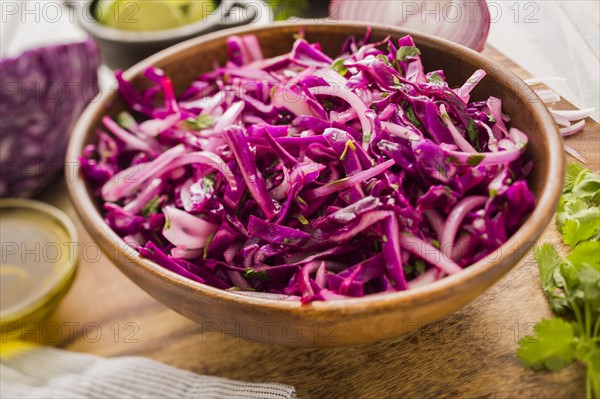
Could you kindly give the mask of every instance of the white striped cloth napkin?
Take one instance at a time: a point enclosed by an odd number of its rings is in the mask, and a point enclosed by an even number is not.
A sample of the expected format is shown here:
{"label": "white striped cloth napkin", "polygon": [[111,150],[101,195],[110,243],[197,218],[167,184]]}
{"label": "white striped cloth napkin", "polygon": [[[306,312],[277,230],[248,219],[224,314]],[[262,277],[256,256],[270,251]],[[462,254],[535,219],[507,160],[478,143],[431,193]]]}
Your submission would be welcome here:
{"label": "white striped cloth napkin", "polygon": [[199,375],[141,357],[122,357],[108,358],[45,347],[38,347],[22,351],[15,355],[2,355],[0,361],[0,397],[5,398],[152,398],[187,398],[210,399],[230,398],[249,399],[296,399],[294,387],[271,383],[249,383],[216,377]]}

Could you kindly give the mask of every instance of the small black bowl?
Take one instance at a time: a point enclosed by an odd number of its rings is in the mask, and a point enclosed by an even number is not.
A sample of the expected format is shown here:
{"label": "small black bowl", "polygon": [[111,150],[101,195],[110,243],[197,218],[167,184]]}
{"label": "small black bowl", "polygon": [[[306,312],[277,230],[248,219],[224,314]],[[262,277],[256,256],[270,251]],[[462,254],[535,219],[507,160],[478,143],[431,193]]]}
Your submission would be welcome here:
{"label": "small black bowl", "polygon": [[89,0],[85,2],[66,2],[68,6],[76,9],[75,15],[78,23],[97,43],[101,51],[103,63],[112,69],[126,69],[153,54],[170,46],[197,36],[223,29],[245,25],[260,17],[261,13],[266,12],[266,8],[261,8],[258,2],[250,0],[228,1],[217,1],[218,5],[215,11],[202,20],[171,29],[144,32],[130,31],[109,27],[102,24],[94,17],[97,0]]}

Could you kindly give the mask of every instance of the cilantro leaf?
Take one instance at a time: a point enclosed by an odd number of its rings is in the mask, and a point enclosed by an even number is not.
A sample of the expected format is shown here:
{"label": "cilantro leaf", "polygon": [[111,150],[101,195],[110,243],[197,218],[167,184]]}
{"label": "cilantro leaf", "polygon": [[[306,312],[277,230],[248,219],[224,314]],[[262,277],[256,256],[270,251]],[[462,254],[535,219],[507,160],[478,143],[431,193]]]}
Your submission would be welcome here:
{"label": "cilantro leaf", "polygon": [[410,122],[412,124],[417,128],[421,127],[420,126],[420,123],[415,114],[413,107],[410,105],[409,104],[406,110],[405,109],[405,114],[407,118]]}
{"label": "cilantro leaf", "polygon": [[337,58],[339,59],[334,60],[331,66],[333,70],[334,70],[340,74],[340,75],[344,76],[348,73],[348,69],[344,64],[345,59],[341,58]]}
{"label": "cilantro leaf", "polygon": [[579,174],[574,184],[572,192],[579,198],[592,201],[598,204],[598,198],[600,194],[600,175],[594,173],[588,170]]}
{"label": "cilantro leaf", "polygon": [[568,163],[566,166],[566,172],[565,179],[564,192],[570,192],[572,191],[578,176],[581,172],[587,169],[579,163]]}
{"label": "cilantro leaf", "polygon": [[435,72],[432,72],[428,78],[428,82],[434,85],[439,86],[443,86],[445,82],[441,75],[439,73]]}
{"label": "cilantro leaf", "polygon": [[467,160],[467,164],[474,167],[478,166],[483,160],[485,157],[484,155],[480,154],[476,154],[474,155],[470,155],[468,159]]}
{"label": "cilantro leaf", "polygon": [[585,306],[589,306],[590,310],[597,315],[600,313],[600,271],[586,265],[580,268],[577,272],[577,277],[579,282],[576,295],[581,298]]}
{"label": "cilantro leaf", "polygon": [[574,217],[565,220],[562,230],[563,239],[565,243],[571,247],[575,247],[579,242],[588,240],[599,234],[598,233],[600,228],[600,209],[596,208],[591,208],[572,216]]}
{"label": "cilantro leaf", "polygon": [[244,277],[247,278],[260,280],[262,281],[269,280],[269,275],[267,270],[261,271],[262,272],[257,271],[250,267],[249,267],[244,270]]}
{"label": "cilantro leaf", "polygon": [[189,118],[185,120],[185,124],[189,127],[196,130],[200,130],[205,129],[211,127],[213,123],[213,119],[210,115],[206,114],[201,114],[194,118]]}
{"label": "cilantro leaf", "polygon": [[582,199],[577,197],[573,194],[565,194],[561,199],[557,213],[556,220],[557,226],[562,233],[562,231],[567,219],[571,218],[582,219],[590,217],[594,217],[593,213],[595,212],[588,202]]}
{"label": "cilantro leaf", "polygon": [[543,289],[553,310],[559,314],[565,314],[571,307],[563,289],[568,286],[568,281],[576,280],[576,273],[570,264],[566,263],[551,244],[546,243],[541,246],[534,249],[534,256],[537,262]]}
{"label": "cilantro leaf", "polygon": [[142,209],[141,212],[142,214],[145,218],[149,218],[152,214],[157,213],[159,207],[162,201],[162,197],[160,196],[156,196],[148,202]]}
{"label": "cilantro leaf", "polygon": [[126,111],[121,111],[117,116],[116,120],[119,125],[124,128],[130,130],[136,126],[137,124],[136,120],[134,118],[130,113]]}
{"label": "cilantro leaf", "polygon": [[401,46],[397,51],[396,55],[396,59],[399,61],[406,61],[407,58],[417,56],[421,54],[420,50],[416,47],[412,46]]}
{"label": "cilantro leaf", "polygon": [[588,398],[600,396],[600,209],[598,205],[600,201],[600,176],[578,164],[568,164],[565,185],[556,216],[556,223],[564,242],[572,248],[564,259],[554,247],[548,243],[534,249],[534,255],[538,264],[542,286],[554,311],[559,314],[568,312],[572,320],[572,324],[560,318],[542,320],[535,327],[536,335],[523,338],[519,343],[517,355],[524,365],[535,370],[556,370],[564,367],[575,359],[587,364],[587,377],[586,394]]}
{"label": "cilantro leaf", "polygon": [[470,142],[476,146],[477,147],[479,147],[479,130],[477,125],[474,121],[474,120],[470,118],[467,127],[467,132]]}
{"label": "cilantro leaf", "polygon": [[600,241],[587,241],[581,243],[570,252],[566,259],[571,262],[577,270],[583,267],[590,267],[600,272]]}
{"label": "cilantro leaf", "polygon": [[536,324],[535,329],[536,335],[524,337],[520,340],[517,355],[523,365],[534,370],[557,370],[566,366],[572,362],[574,358],[576,341],[574,334],[573,325],[559,318],[552,318],[542,320]]}
{"label": "cilantro leaf", "polygon": [[543,288],[546,293],[548,293],[558,287],[554,279],[554,275],[557,270],[560,271],[560,266],[563,260],[562,259],[552,244],[548,243],[545,243],[541,246],[534,248],[534,257],[537,263]]}

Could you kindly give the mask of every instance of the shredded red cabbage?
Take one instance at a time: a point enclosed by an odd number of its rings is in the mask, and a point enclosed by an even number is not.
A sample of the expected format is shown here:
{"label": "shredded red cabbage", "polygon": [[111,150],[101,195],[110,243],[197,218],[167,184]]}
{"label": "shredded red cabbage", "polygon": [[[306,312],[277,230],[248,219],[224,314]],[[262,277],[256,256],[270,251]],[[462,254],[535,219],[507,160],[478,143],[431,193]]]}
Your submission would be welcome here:
{"label": "shredded red cabbage", "polygon": [[155,86],[140,93],[118,73],[119,91],[131,108],[114,119],[105,116],[97,143],[86,148],[80,163],[84,174],[96,195],[104,201],[105,221],[130,245],[165,268],[199,282],[220,288],[285,295],[307,302],[405,290],[427,284],[460,271],[494,251],[515,232],[534,207],[536,201],[525,180],[533,165],[522,158],[528,136],[511,126],[510,118],[501,111],[501,99],[470,102],[471,90],[486,74],[478,69],[462,88],[449,88],[443,71],[424,72],[418,50],[410,36],[368,45],[368,37],[346,48],[334,61],[322,52],[318,44],[297,39],[290,53],[265,60],[255,37],[233,37],[228,40],[230,59],[225,66],[199,76],[183,94],[176,98],[169,78],[156,68],[149,68],[145,75]]}

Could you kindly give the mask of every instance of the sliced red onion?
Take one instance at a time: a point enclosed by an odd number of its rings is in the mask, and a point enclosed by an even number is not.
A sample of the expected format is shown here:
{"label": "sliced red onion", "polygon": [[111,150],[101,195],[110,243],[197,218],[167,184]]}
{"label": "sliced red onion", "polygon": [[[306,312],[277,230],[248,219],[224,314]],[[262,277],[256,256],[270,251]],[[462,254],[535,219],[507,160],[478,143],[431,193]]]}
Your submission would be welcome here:
{"label": "sliced red onion", "polygon": [[[364,102],[361,99],[361,98],[349,90],[342,87],[323,86],[313,87],[308,90],[315,95],[327,95],[341,98],[350,104],[350,105],[356,112],[359,118],[364,136],[370,135],[371,130],[371,126],[369,121],[365,114],[368,109]],[[363,139],[363,146],[365,143]]]}
{"label": "sliced red onion", "polygon": [[569,121],[579,120],[588,118],[596,109],[592,107],[593,108],[588,108],[580,110],[556,110],[550,109],[550,112],[555,116],[563,117]]}
{"label": "sliced red onion", "polygon": [[141,185],[151,178],[156,178],[172,170],[186,165],[195,163],[204,164],[213,168],[222,173],[233,191],[237,190],[237,184],[232,172],[222,159],[217,155],[211,152],[203,151],[182,154],[185,150],[185,146],[181,144],[166,151],[150,162],[134,165],[118,173],[102,187],[102,196],[105,201],[114,202],[137,191]]}
{"label": "sliced red onion", "polygon": [[386,129],[392,135],[399,137],[405,138],[411,140],[417,140],[423,137],[422,136],[412,131],[405,127],[389,122],[382,121],[381,123],[382,127]]}
{"label": "sliced red onion", "polygon": [[415,255],[423,259],[427,262],[448,274],[454,274],[463,271],[461,267],[453,261],[449,259],[435,247],[419,238],[408,234],[402,234],[400,237],[400,244],[402,248]]}
{"label": "sliced red onion", "polygon": [[139,131],[150,137],[154,137],[170,128],[177,122],[181,119],[179,114],[173,114],[163,119],[151,119],[140,123],[138,127]]}
{"label": "sliced red onion", "polygon": [[163,168],[170,164],[176,158],[181,154],[185,152],[185,147],[182,143],[161,154],[151,162],[134,165],[118,173],[102,187],[102,198],[108,202],[115,202],[124,197],[133,194],[139,187],[143,183],[158,172],[163,172]]}
{"label": "sliced red onion", "polygon": [[431,268],[418,276],[412,280],[408,282],[409,289],[412,289],[430,284],[436,281],[441,278],[444,273],[439,269]]}
{"label": "sliced red onion", "polygon": [[553,103],[558,102],[562,99],[560,97],[558,94],[551,90],[545,89],[535,89],[534,91],[538,96],[545,104],[549,104]]}
{"label": "sliced red onion", "polygon": [[582,154],[581,154],[576,150],[572,147],[566,144],[564,144],[565,151],[572,156],[581,162],[585,164],[587,164],[587,160],[584,158]]}
{"label": "sliced red onion", "polygon": [[441,104],[439,109],[441,118],[444,123],[448,128],[452,135],[456,143],[462,151],[470,153],[475,153],[477,152],[458,130],[453,123],[446,110],[445,105]]}
{"label": "sliced red onion", "polygon": [[477,69],[473,74],[465,83],[463,86],[458,89],[454,90],[458,96],[462,99],[466,105],[469,101],[471,92],[478,83],[486,76],[486,72],[481,69]]}
{"label": "sliced red onion", "polygon": [[185,259],[195,259],[203,255],[203,249],[184,249],[179,247],[175,247],[171,249],[171,254],[173,257]]}
{"label": "sliced red onion", "polygon": [[172,206],[167,206],[162,209],[166,219],[165,227],[163,229],[163,234],[166,239],[177,247],[184,250],[191,249],[198,249],[204,247],[210,235],[216,232],[219,226],[208,222],[200,218]]}
{"label": "sliced red onion", "polygon": [[583,130],[585,126],[585,120],[582,120],[577,123],[567,127],[562,128],[558,129],[563,137],[567,137],[575,134]]}
{"label": "sliced red onion", "polygon": [[367,170],[357,173],[352,176],[329,183],[322,186],[306,192],[302,195],[304,200],[309,200],[334,193],[358,184],[378,175],[388,169],[395,164],[395,161],[390,159],[382,163]]}
{"label": "sliced red onion", "polygon": [[106,128],[127,145],[130,149],[142,151],[151,154],[155,154],[160,152],[160,148],[157,143],[149,138],[145,141],[134,135],[119,125],[108,116],[103,116],[102,121]]}
{"label": "sliced red onion", "polygon": [[478,51],[483,49],[489,32],[490,24],[490,14],[485,0],[459,0],[437,1],[423,1],[419,2],[398,0],[392,1],[352,0],[354,1],[332,0],[330,4],[330,17],[335,20],[346,20],[363,21],[398,26],[419,31],[450,40]]}
{"label": "sliced red onion", "polygon": [[124,210],[133,214],[139,213],[144,207],[147,204],[154,198],[162,192],[163,186],[163,180],[159,178],[155,178],[143,189],[135,199],[128,203],[123,207]]}
{"label": "sliced red onion", "polygon": [[567,127],[571,126],[571,122],[566,118],[565,117],[554,113],[553,110],[549,109],[554,120],[556,124],[560,126]]}
{"label": "sliced red onion", "polygon": [[451,211],[448,216],[440,239],[442,251],[449,257],[453,252],[455,237],[461,223],[465,216],[473,209],[484,204],[487,201],[488,197],[484,196],[471,196],[460,201]]}

